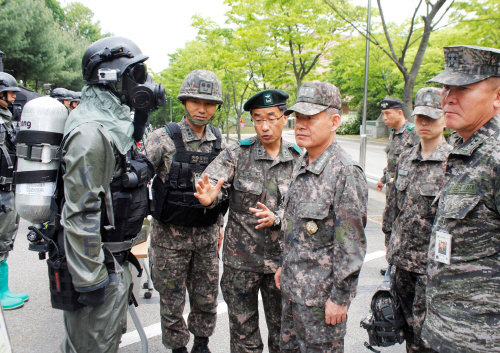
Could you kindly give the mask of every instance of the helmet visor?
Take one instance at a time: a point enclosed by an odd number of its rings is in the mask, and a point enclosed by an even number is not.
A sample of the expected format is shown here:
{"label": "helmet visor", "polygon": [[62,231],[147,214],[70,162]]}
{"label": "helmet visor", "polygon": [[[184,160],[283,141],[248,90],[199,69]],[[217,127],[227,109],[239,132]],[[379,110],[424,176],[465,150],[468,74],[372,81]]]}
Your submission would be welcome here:
{"label": "helmet visor", "polygon": [[130,76],[134,81],[135,82],[139,84],[144,84],[146,81],[148,76],[147,65],[143,63],[139,63],[135,65],[130,69]]}

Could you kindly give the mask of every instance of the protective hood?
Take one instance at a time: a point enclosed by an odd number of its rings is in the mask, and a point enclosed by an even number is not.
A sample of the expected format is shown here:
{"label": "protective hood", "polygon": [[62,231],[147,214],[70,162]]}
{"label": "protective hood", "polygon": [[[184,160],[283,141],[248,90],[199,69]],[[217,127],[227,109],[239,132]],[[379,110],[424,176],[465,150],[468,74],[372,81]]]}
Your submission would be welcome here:
{"label": "protective hood", "polygon": [[133,136],[134,130],[129,107],[121,104],[120,100],[108,90],[99,85],[87,85],[82,90],[82,96],[80,105],[72,111],[67,120],[65,125],[64,132],[65,136],[81,124],[89,122],[95,122],[101,124],[110,134],[115,145],[122,154],[126,154],[134,142]]}

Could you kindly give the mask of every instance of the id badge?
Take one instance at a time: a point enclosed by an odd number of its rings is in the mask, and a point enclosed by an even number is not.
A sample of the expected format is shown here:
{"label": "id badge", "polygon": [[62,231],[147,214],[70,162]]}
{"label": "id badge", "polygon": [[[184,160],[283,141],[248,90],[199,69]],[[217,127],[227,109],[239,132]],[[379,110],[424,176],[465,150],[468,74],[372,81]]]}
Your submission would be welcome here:
{"label": "id badge", "polygon": [[451,251],[452,235],[443,231],[436,231],[435,252],[435,261],[441,262],[449,265],[451,258]]}

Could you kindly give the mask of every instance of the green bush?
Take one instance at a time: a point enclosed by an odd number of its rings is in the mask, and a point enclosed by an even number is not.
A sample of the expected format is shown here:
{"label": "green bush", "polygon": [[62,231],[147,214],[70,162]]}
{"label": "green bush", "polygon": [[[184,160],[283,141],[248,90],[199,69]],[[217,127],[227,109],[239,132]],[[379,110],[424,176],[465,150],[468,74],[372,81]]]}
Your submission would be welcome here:
{"label": "green bush", "polygon": [[361,119],[358,115],[354,114],[348,114],[344,116],[342,116],[342,121],[340,126],[337,131],[337,134],[342,135],[359,135],[360,131]]}

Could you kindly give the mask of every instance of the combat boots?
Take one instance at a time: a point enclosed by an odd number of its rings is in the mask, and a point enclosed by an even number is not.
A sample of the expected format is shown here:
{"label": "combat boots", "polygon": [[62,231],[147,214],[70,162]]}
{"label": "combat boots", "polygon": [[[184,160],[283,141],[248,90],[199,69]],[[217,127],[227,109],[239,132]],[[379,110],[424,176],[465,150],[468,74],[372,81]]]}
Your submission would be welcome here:
{"label": "combat boots", "polygon": [[9,310],[19,308],[24,305],[24,297],[28,298],[26,294],[17,297],[9,290],[8,285],[8,267],[5,260],[0,263],[0,302],[2,306],[3,310]]}
{"label": "combat boots", "polygon": [[191,353],[211,353],[208,347],[209,338],[207,337],[195,337],[193,346],[191,350]]}

